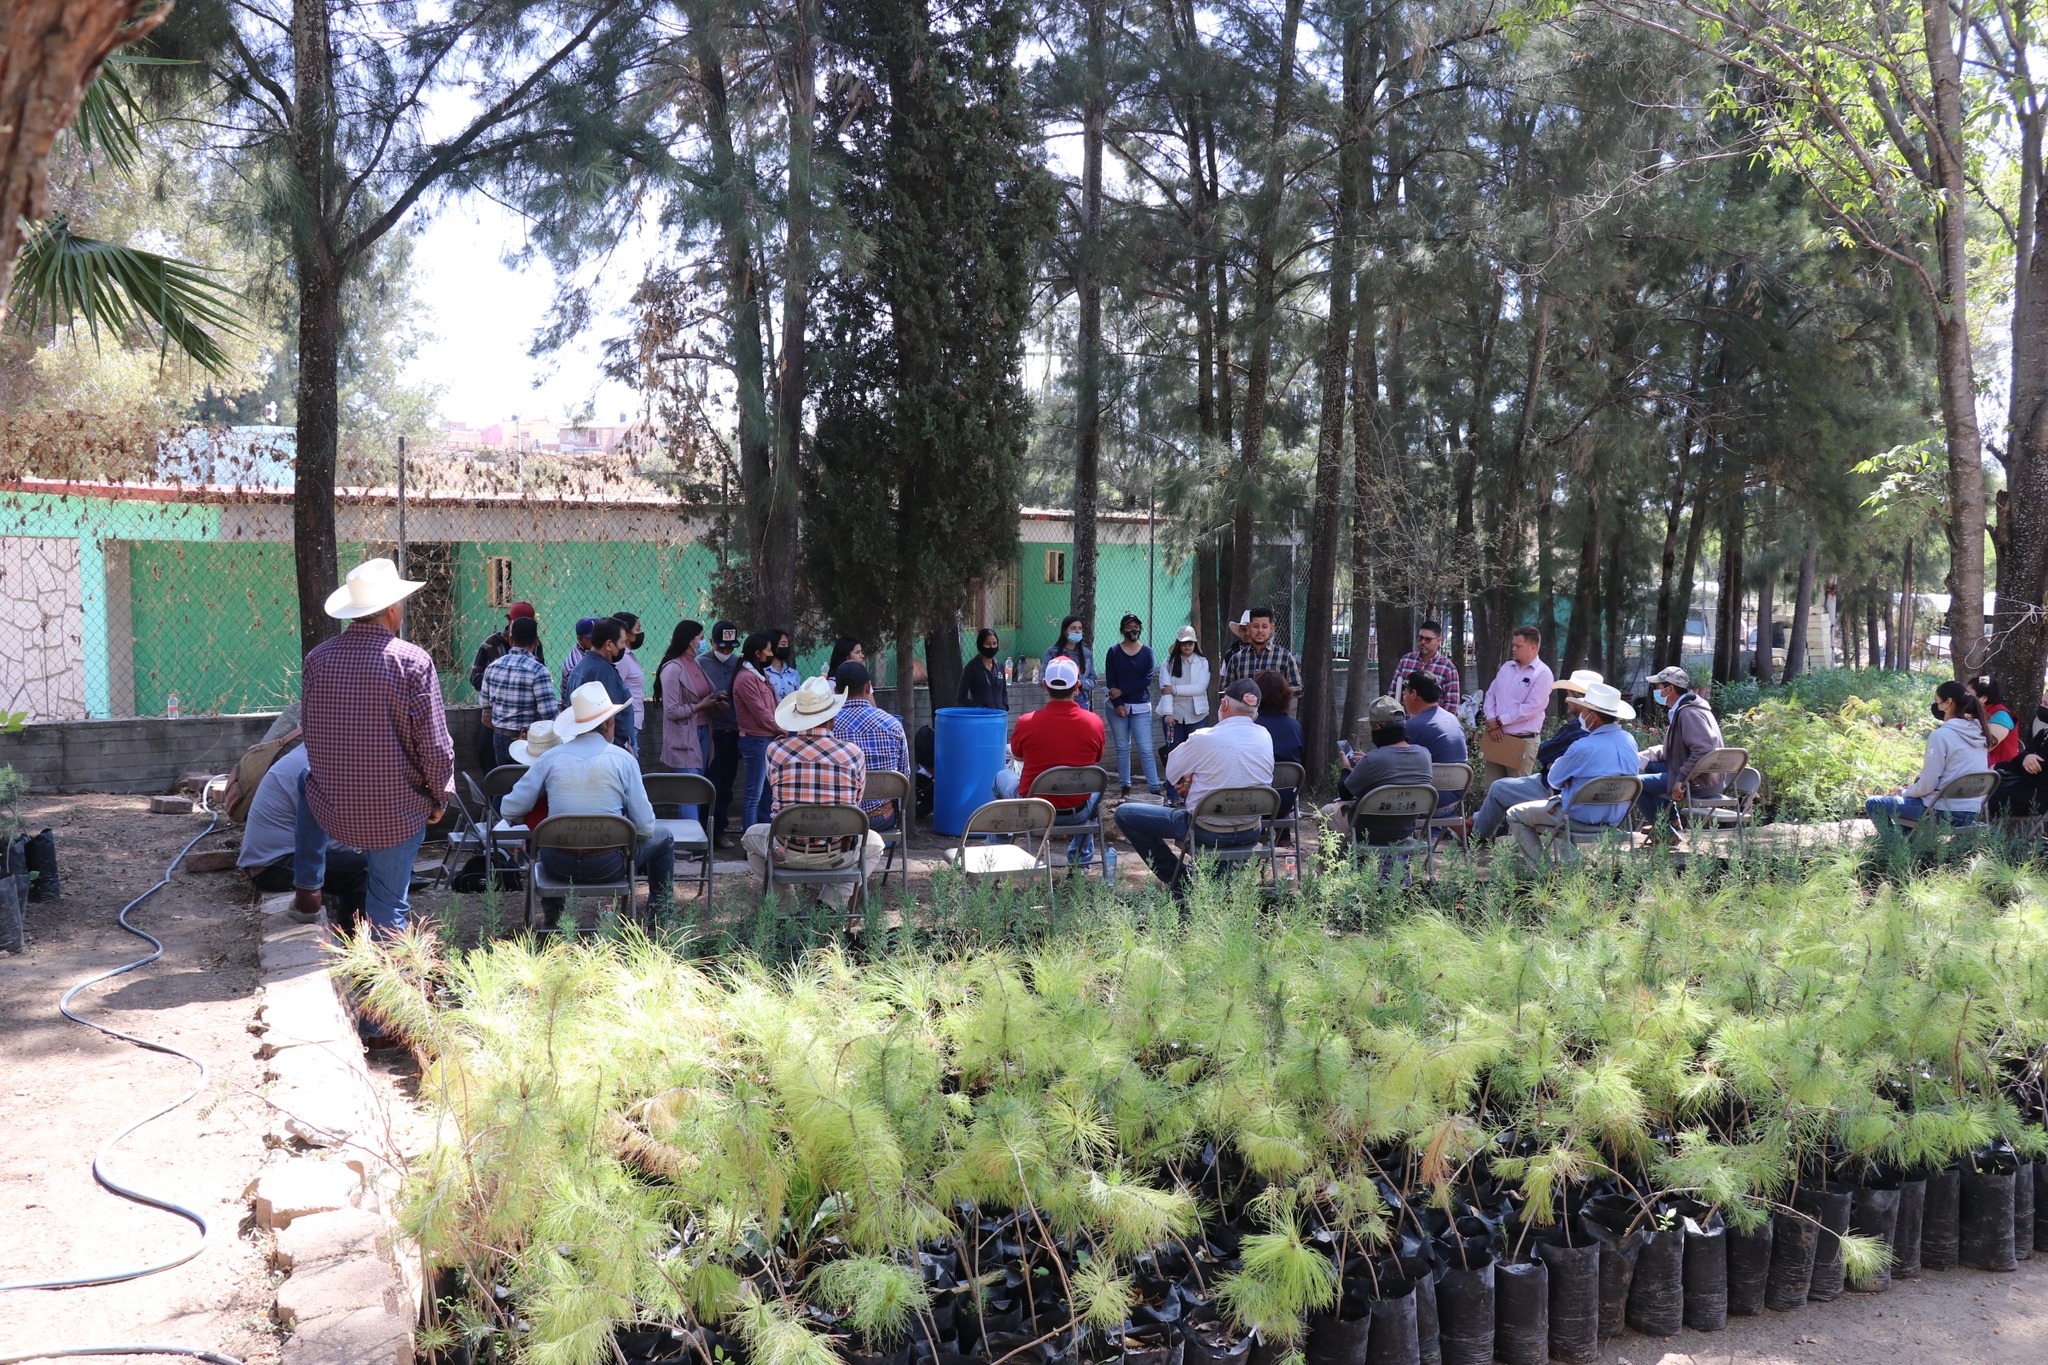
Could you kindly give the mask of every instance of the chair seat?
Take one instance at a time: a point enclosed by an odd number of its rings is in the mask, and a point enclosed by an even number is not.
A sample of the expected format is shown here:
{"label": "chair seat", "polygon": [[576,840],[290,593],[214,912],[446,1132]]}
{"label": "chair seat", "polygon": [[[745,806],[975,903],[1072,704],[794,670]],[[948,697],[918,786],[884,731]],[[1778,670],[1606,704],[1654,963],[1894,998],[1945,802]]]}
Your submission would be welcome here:
{"label": "chair seat", "polygon": [[536,892],[565,895],[573,891],[581,893],[630,894],[635,888],[631,877],[616,880],[594,881],[571,881],[554,877],[540,861],[536,859],[531,870],[532,882]]}
{"label": "chair seat", "polygon": [[946,849],[943,854],[948,862],[971,874],[980,875],[1011,873],[1032,873],[1044,870],[1044,865],[1026,849],[1012,844],[987,844],[964,849]]}
{"label": "chair seat", "polygon": [[710,845],[701,821],[688,818],[658,818],[655,822],[657,826],[670,832],[676,849],[701,851]]}

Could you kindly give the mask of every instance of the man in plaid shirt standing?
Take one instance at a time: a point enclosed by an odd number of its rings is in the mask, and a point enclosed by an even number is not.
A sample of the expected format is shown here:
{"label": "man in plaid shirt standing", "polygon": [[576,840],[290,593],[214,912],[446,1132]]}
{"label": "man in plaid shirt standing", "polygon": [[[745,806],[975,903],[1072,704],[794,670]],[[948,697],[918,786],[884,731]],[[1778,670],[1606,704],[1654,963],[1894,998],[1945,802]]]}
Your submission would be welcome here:
{"label": "man in plaid shirt standing", "polygon": [[485,667],[478,690],[486,724],[490,727],[494,765],[503,766],[513,762],[509,745],[523,737],[534,722],[554,719],[560,710],[551,672],[538,657],[538,629],[533,618],[514,619],[507,631],[510,650]]}
{"label": "man in plaid shirt standing", "polygon": [[1436,680],[1441,693],[1440,706],[1455,714],[1461,702],[1460,675],[1456,664],[1441,651],[1443,629],[1438,622],[1425,621],[1417,629],[1417,648],[1403,655],[1396,666],[1386,691],[1387,696],[1399,699],[1404,681],[1411,673],[1422,672]]}
{"label": "man in plaid shirt standing", "polygon": [[327,615],[351,622],[342,634],[316,647],[304,660],[302,721],[309,770],[300,787],[294,866],[297,909],[318,909],[329,841],[363,850],[367,860],[365,912],[373,938],[393,938],[405,931],[413,863],[428,824],[443,811],[452,793],[453,753],[435,667],[427,652],[397,637],[403,619],[401,603],[424,584],[403,580],[390,559],[373,559],[357,567],[326,601]]}
{"label": "man in plaid shirt standing", "polygon": [[[862,752],[865,772],[886,771],[911,774],[908,746],[901,720],[872,703],[872,679],[864,664],[850,660],[842,664],[833,678],[836,686],[846,699],[842,710],[832,725],[833,736],[854,743]],[[895,830],[899,817],[894,800],[862,801],[874,830]]]}
{"label": "man in plaid shirt standing", "polygon": [[1230,627],[1240,641],[1224,655],[1222,685],[1224,689],[1235,681],[1255,679],[1257,673],[1270,669],[1282,674],[1297,699],[1302,691],[1302,676],[1297,658],[1285,645],[1273,643],[1274,623],[1272,608],[1256,605],[1248,611],[1242,621]]}
{"label": "man in plaid shirt standing", "polygon": [[[834,735],[831,727],[848,700],[827,677],[813,677],[777,705],[774,720],[785,733],[768,744],[766,756],[770,817],[794,805],[860,804],[865,784],[865,760],[858,745]],[[885,852],[882,837],[870,830],[864,848],[855,848],[850,839],[827,838],[790,840],[780,848],[770,849],[770,823],[756,823],[745,830],[741,841],[756,876],[763,876],[771,855],[783,866],[812,870],[851,867],[857,857],[870,867]],[[828,901],[843,908],[851,894],[851,887],[839,883],[819,888]]]}

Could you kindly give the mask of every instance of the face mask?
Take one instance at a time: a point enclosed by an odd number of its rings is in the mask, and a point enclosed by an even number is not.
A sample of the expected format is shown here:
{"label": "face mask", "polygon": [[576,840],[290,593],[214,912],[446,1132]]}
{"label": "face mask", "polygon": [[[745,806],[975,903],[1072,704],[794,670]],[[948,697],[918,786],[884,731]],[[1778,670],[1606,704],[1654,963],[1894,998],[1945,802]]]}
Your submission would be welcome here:
{"label": "face mask", "polygon": [[997,654],[1000,647],[998,643],[985,643],[978,648],[980,655],[987,658],[994,658]]}
{"label": "face mask", "polygon": [[1067,640],[1071,643],[1080,644],[1084,637],[1084,632],[1078,629],[1068,631]]}
{"label": "face mask", "polygon": [[787,663],[793,656],[793,646],[777,646],[774,651],[775,658]]}
{"label": "face mask", "polygon": [[1930,705],[1930,710],[1933,716],[1938,720],[1942,720],[1946,718],[1942,708],[1941,703],[1937,702]]}
{"label": "face mask", "polygon": [[1136,641],[1140,636],[1141,630],[1137,628],[1128,628],[1122,631],[1123,637],[1127,640]]}

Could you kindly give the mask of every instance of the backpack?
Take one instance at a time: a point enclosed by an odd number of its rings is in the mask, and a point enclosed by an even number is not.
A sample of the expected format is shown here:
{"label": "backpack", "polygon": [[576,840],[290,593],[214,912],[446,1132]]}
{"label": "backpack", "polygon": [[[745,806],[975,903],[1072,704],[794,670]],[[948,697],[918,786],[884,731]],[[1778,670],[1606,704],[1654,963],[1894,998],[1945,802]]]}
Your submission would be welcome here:
{"label": "backpack", "polygon": [[227,818],[236,823],[244,822],[263,777],[282,756],[301,741],[301,731],[295,729],[278,738],[257,743],[244,753],[230,776],[223,805]]}

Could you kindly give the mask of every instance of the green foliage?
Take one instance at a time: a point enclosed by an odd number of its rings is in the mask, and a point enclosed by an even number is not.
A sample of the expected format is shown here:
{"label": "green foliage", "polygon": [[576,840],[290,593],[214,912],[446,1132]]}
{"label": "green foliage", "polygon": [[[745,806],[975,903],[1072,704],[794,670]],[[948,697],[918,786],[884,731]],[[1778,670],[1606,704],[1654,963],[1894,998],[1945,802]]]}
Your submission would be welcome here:
{"label": "green foliage", "polygon": [[1813,712],[1834,712],[1853,701],[1872,704],[1883,724],[1899,726],[1930,719],[1928,709],[1934,686],[1940,679],[1925,674],[1873,668],[1837,668],[1806,671],[1788,682],[1764,688],[1753,678],[1713,685],[1713,703],[1718,714],[1731,717],[1767,701],[1782,701]]}
{"label": "green foliage", "polygon": [[[1926,710],[1927,682],[1916,675],[1869,671],[1829,670],[1796,680],[1791,687],[1771,689],[1764,699],[1723,720],[1726,743],[1748,749],[1751,763],[1768,779],[1765,797],[1780,820],[1809,821],[1851,818],[1860,812],[1864,797],[1889,790],[1911,779],[1920,767],[1932,721]],[[1866,687],[1877,695],[1868,699],[1851,689]],[[1739,700],[1739,692],[1730,687],[1730,700]]]}
{"label": "green foliage", "polygon": [[19,801],[26,792],[27,785],[10,765],[0,765],[0,841],[9,844],[22,832],[23,827],[19,814]]}
{"label": "green foliage", "polygon": [[32,332],[43,326],[69,326],[82,319],[97,347],[103,330],[117,334],[131,328],[160,333],[163,352],[176,349],[212,373],[226,373],[233,367],[215,334],[237,332],[242,327],[229,291],[208,270],[155,252],[96,240],[73,233],[66,218],[56,217],[40,222],[29,232],[17,262],[13,301],[19,325]]}

